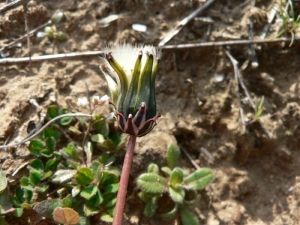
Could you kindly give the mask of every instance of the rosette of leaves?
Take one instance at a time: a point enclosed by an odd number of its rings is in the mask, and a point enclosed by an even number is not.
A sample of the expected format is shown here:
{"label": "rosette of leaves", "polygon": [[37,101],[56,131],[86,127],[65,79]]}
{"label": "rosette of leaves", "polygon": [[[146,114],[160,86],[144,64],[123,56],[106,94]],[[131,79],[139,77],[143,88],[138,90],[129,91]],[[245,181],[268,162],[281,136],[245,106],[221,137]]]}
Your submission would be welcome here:
{"label": "rosette of leaves", "polygon": [[[114,208],[116,200],[116,193],[119,187],[119,179],[120,171],[115,167],[106,165],[113,163],[115,157],[104,154],[91,163],[90,167],[82,166],[77,169],[60,169],[55,172],[52,178],[52,182],[62,187],[59,191],[61,198],[56,200],[63,202],[65,198],[69,198],[68,204],[55,205],[55,208],[50,204],[52,200],[47,200],[37,204],[34,208],[37,212],[45,216],[52,214],[56,207],[69,207],[79,213],[80,221],[83,221],[82,224],[89,224],[88,219],[91,215],[100,214],[101,221],[112,222]],[[49,205],[46,215],[44,212],[45,207],[41,207],[40,204],[45,205],[43,204]],[[63,196],[67,193],[72,193],[64,197]]]}
{"label": "rosette of leaves", "polygon": [[180,153],[178,146],[172,143],[167,150],[167,166],[160,169],[155,163],[149,164],[147,173],[142,174],[138,177],[137,182],[138,186],[142,190],[139,194],[140,199],[147,203],[143,213],[149,217],[153,216],[161,208],[170,209],[166,212],[160,213],[160,216],[165,219],[169,219],[174,218],[177,213],[179,213],[183,224],[186,225],[196,225],[200,224],[197,216],[193,212],[193,207],[196,205],[200,198],[198,191],[203,189],[213,180],[213,174],[211,170],[206,168],[202,168],[190,173],[188,171],[176,166]]}

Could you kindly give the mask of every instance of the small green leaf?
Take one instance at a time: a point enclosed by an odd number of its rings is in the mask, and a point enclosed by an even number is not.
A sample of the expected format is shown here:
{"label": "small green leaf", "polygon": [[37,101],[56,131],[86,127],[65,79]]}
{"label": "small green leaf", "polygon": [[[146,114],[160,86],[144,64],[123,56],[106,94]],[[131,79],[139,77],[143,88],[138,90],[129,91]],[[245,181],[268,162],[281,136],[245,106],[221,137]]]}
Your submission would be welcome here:
{"label": "small green leaf", "polygon": [[44,139],[48,139],[46,138],[52,137],[57,141],[58,141],[60,137],[60,133],[52,128],[50,127],[47,128],[43,131],[41,135],[43,138]]}
{"label": "small green leaf", "polygon": [[105,192],[107,193],[105,193],[102,195],[103,199],[103,204],[106,209],[115,205],[117,196],[115,193]]}
{"label": "small green leaf", "polygon": [[197,170],[184,179],[184,184],[185,182],[186,189],[200,190],[204,188],[211,182],[213,178],[213,174],[211,170],[206,168],[202,168]]}
{"label": "small green leaf", "polygon": [[81,191],[80,196],[81,196],[86,199],[88,200],[96,194],[98,189],[97,186],[91,185],[89,186],[88,186]]}
{"label": "small green leaf", "polygon": [[82,134],[82,133],[78,128],[74,126],[70,126],[69,129],[70,131],[76,134]]}
{"label": "small green leaf", "polygon": [[115,146],[112,140],[108,139],[101,143],[97,143],[97,146],[103,151],[113,151],[115,148]]}
{"label": "small green leaf", "polygon": [[166,191],[167,191],[165,178],[153,173],[146,173],[139,176],[137,182],[138,185],[143,191],[151,193],[155,193],[160,194]]}
{"label": "small green leaf", "polygon": [[171,177],[172,171],[169,167],[168,167],[162,167],[161,169],[164,174],[169,177],[170,175]]}
{"label": "small green leaf", "polygon": [[47,158],[50,158],[52,156],[52,152],[51,151],[47,149],[42,149],[44,150],[41,150],[40,154],[41,152],[41,156],[43,156]]}
{"label": "small green leaf", "polygon": [[7,182],[6,175],[0,168],[0,193],[4,191],[6,189],[7,185]]}
{"label": "small green leaf", "polygon": [[41,173],[39,171],[33,170],[29,172],[31,173],[30,174],[29,176],[31,183],[35,185],[39,183],[41,180]]}
{"label": "small green leaf", "polygon": [[50,185],[41,185],[43,186],[39,186],[35,187],[35,190],[40,193],[44,193],[48,190],[49,186]]}
{"label": "small green leaf", "polygon": [[[74,117],[69,116],[65,116],[67,117],[64,117],[59,120],[59,124],[63,126],[67,126],[68,125],[72,122],[73,118]],[[67,109],[60,109],[59,111],[59,115],[62,115],[68,113]]]}
{"label": "small green leaf", "polygon": [[181,187],[174,187],[170,186],[169,188],[169,192],[170,196],[174,202],[176,202],[180,204],[182,204],[185,196],[185,192],[183,188]]}
{"label": "small green leaf", "polygon": [[27,202],[28,203],[30,202],[33,196],[33,194],[32,190],[30,190],[24,187],[18,187],[16,191],[16,195],[18,199],[19,199],[21,203]]}
{"label": "small green leaf", "polygon": [[101,134],[96,134],[91,136],[91,140],[98,143],[103,143],[105,140],[104,136]]}
{"label": "small green leaf", "polygon": [[39,159],[34,159],[34,161],[33,159],[29,165],[30,167],[38,171],[42,171],[44,170],[44,166],[42,161]]}
{"label": "small green leaf", "polygon": [[159,168],[157,164],[151,163],[148,167],[147,171],[148,173],[152,173],[159,174]]}
{"label": "small green leaf", "polygon": [[79,184],[83,185],[87,185],[91,183],[94,179],[94,176],[92,170],[86,167],[83,167],[79,169],[76,174],[76,179],[78,183]]}
{"label": "small green leaf", "polygon": [[6,214],[6,213],[11,211],[13,209],[12,205],[11,196],[8,188],[5,188],[0,194],[0,215],[2,214]]}
{"label": "small green leaf", "polygon": [[91,216],[99,213],[99,211],[100,213],[99,208],[86,205],[87,204],[84,204],[83,209],[85,216]]}
{"label": "small green leaf", "polygon": [[56,144],[56,139],[55,141],[54,137],[50,137],[45,140],[47,148],[52,151],[54,151]]}
{"label": "small green leaf", "polygon": [[92,206],[96,206],[100,205],[103,201],[103,198],[101,193],[99,189],[97,189],[97,191],[95,195],[91,197],[88,201],[88,204]]}
{"label": "small green leaf", "polygon": [[51,105],[53,106],[48,107],[47,112],[49,118],[50,116],[50,119],[52,119],[58,116],[58,107],[55,105]]}
{"label": "small green leaf", "polygon": [[45,173],[44,174],[42,178],[42,180],[44,180],[52,176],[53,172],[52,174],[52,171],[49,171]]}
{"label": "small green leaf", "polygon": [[29,145],[29,149],[32,154],[36,156],[40,156],[41,155],[40,151],[45,148],[45,146],[42,141],[38,139],[34,139],[33,141],[32,139]]}
{"label": "small green leaf", "polygon": [[109,129],[107,121],[106,123],[106,118],[102,115],[95,115],[93,119],[96,121],[93,124],[94,130],[95,128],[97,132],[101,134],[105,137],[107,137],[109,133]]}
{"label": "small green leaf", "polygon": [[155,197],[157,198],[153,198],[150,202],[148,202],[144,210],[144,214],[148,217],[152,217],[155,213],[157,208],[157,199],[159,198]]}
{"label": "small green leaf", "polygon": [[71,207],[72,205],[72,199],[73,199],[71,195],[69,194],[63,199],[62,200],[63,207]]}
{"label": "small green leaf", "polygon": [[168,147],[167,152],[167,163],[170,168],[170,169],[174,169],[177,164],[180,153],[180,151],[179,147],[175,144],[172,144]]}
{"label": "small green leaf", "polygon": [[119,187],[119,183],[114,183],[116,184],[110,184],[103,187],[103,190],[106,192],[110,192],[114,193],[118,191]]}
{"label": "small green leaf", "polygon": [[182,220],[183,225],[198,225],[200,224],[200,220],[199,222],[198,217],[187,208],[182,207],[180,210],[181,222]]}
{"label": "small green leaf", "polygon": [[62,207],[62,203],[61,200],[57,199],[53,199],[49,200],[45,200],[38,203],[34,206],[33,210],[34,210],[41,215],[46,217],[48,218],[52,218],[53,212],[57,207]]}
{"label": "small green leaf", "polygon": [[109,185],[118,183],[119,182],[119,178],[114,174],[110,172],[112,171],[103,171],[101,182],[102,186],[104,186],[104,187]]}
{"label": "small green leaf", "polygon": [[45,168],[45,171],[48,171],[54,169],[54,167],[56,167],[58,165],[59,161],[58,160],[54,158],[55,159],[49,159],[51,160],[47,161]]}
{"label": "small green leaf", "polygon": [[68,225],[74,225],[78,223],[80,219],[79,214],[71,208],[67,208],[57,207],[53,212],[53,216],[54,220],[60,223]]}
{"label": "small green leaf", "polygon": [[15,208],[15,211],[11,214],[16,217],[21,217],[23,215],[24,209],[22,208]]}
{"label": "small green leaf", "polygon": [[108,223],[112,223],[113,221],[113,217],[108,214],[109,213],[103,212],[101,215],[100,219],[105,222]]}
{"label": "small green leaf", "polygon": [[171,186],[175,186],[174,187],[181,184],[183,181],[183,174],[184,176],[182,169],[178,168],[174,168],[170,177],[170,182],[169,182]]}

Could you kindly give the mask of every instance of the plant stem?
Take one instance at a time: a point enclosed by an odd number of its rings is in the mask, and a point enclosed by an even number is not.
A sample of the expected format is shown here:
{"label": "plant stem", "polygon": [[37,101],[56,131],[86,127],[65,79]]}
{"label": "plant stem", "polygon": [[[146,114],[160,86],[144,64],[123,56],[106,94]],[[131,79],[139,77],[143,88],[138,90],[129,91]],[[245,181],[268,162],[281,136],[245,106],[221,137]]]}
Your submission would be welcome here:
{"label": "plant stem", "polygon": [[128,144],[124,161],[122,171],[121,177],[120,184],[117,197],[116,206],[114,216],[113,225],[122,225],[122,221],[124,209],[128,183],[129,179],[131,164],[132,164],[133,156],[136,140],[136,136],[130,135],[130,138]]}

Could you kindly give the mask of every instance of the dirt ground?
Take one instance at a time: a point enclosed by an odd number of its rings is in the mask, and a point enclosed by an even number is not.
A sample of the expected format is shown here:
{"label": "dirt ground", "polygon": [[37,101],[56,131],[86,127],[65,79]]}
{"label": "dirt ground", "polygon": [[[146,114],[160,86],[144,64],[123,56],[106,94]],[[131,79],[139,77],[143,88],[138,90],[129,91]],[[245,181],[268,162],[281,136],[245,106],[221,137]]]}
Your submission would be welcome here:
{"label": "dirt ground", "polygon": [[[191,154],[200,167],[208,167],[213,169],[215,177],[211,185],[202,192],[202,199],[195,210],[202,224],[214,225],[223,224],[237,224],[252,225],[269,224],[292,225],[300,224],[300,186],[292,189],[300,180],[300,107],[299,89],[300,75],[300,44],[296,41],[290,48],[288,43],[280,43],[254,45],[259,64],[256,68],[251,66],[251,60],[248,45],[235,45],[224,48],[220,47],[163,50],[156,85],[158,111],[163,115],[152,133],[138,140],[131,177],[132,176],[125,213],[125,224],[180,224],[180,220],[164,222],[158,217],[148,219],[143,214],[144,204],[138,199],[135,178],[146,169],[146,165],[153,162],[163,165],[166,146],[175,141]],[[203,4],[201,0],[195,1],[175,1],[171,0],[137,1],[41,0],[29,4],[29,26],[30,30],[48,21],[56,12],[64,12],[64,20],[56,27],[67,34],[67,41],[62,42],[31,36],[32,55],[45,55],[63,53],[101,50],[106,46],[125,42],[157,45],[176,24]],[[86,82],[91,95],[103,95],[109,92],[98,68],[99,64],[98,56],[58,60],[48,60],[31,63],[14,63],[0,66],[0,144],[20,140],[27,136],[27,127],[30,120],[38,121],[38,113],[41,108],[48,108],[54,95],[58,104],[68,108],[73,112],[85,111],[77,106],[77,98],[86,96]],[[189,23],[167,44],[181,44],[248,39],[247,21],[252,21],[254,39],[259,39],[267,22],[267,15],[271,12],[277,0],[216,0],[210,7]],[[253,120],[254,113],[241,87],[239,93],[232,64],[225,52],[227,50],[239,63],[244,82],[253,100],[265,97],[262,123],[272,135],[271,139],[258,122],[244,124],[241,122],[240,107],[244,110],[247,121]],[[0,44],[4,46],[25,33],[24,26],[23,8],[19,7],[2,14],[0,20]],[[20,165],[29,160],[29,152],[26,145],[0,152],[0,165],[12,183],[16,181],[11,175]],[[15,46],[1,53],[2,57],[20,57],[29,56],[25,39],[20,46]],[[99,20],[114,14],[120,18],[104,27],[99,26]],[[132,29],[134,22],[147,25],[147,32],[136,31]],[[267,38],[277,33],[281,27],[273,22],[268,33]],[[186,168],[195,169],[182,153],[180,164]],[[29,103],[30,98],[39,99],[40,106],[36,107]],[[296,15],[300,12],[300,5],[295,5]],[[203,153],[200,148],[206,148],[211,155]],[[200,17],[206,17],[205,22]]]}

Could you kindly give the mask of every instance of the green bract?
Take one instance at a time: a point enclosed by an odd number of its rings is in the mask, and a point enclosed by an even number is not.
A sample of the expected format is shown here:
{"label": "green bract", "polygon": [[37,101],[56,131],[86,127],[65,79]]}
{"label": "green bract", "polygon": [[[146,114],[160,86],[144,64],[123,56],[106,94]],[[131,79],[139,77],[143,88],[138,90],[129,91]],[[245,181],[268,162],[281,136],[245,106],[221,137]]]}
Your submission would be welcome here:
{"label": "green bract", "polygon": [[116,108],[116,116],[122,130],[126,133],[137,136],[142,136],[151,131],[156,124],[156,118],[155,82],[158,66],[158,61],[162,52],[156,48],[151,46],[133,46],[128,44],[124,44],[111,49],[104,50],[106,53],[100,56],[102,60],[100,68],[106,79],[109,89],[111,93],[112,103]]}

